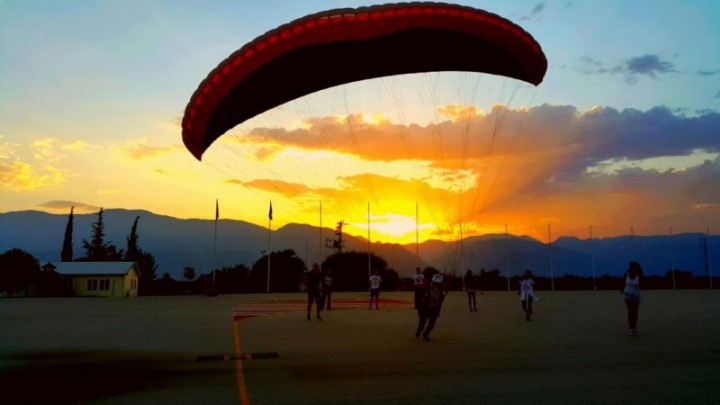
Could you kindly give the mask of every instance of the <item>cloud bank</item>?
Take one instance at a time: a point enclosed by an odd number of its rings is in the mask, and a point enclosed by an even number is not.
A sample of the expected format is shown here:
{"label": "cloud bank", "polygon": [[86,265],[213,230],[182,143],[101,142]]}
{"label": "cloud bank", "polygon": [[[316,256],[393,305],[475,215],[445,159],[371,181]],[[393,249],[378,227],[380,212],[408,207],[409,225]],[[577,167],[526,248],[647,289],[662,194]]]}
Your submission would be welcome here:
{"label": "cloud bank", "polygon": [[[438,216],[437,221],[449,224],[463,222],[478,229],[489,222],[514,220],[539,223],[553,217],[569,228],[585,228],[588,223],[605,224],[609,233],[613,223],[646,224],[680,222],[703,229],[705,224],[717,224],[720,213],[720,114],[711,112],[697,117],[678,116],[663,106],[646,111],[600,107],[580,112],[574,106],[543,105],[528,109],[511,109],[497,105],[487,115],[469,106],[450,105],[439,108],[447,119],[427,126],[402,125],[385,121],[366,122],[361,115],[345,117],[322,117],[309,120],[304,128],[291,130],[258,128],[222,140],[236,148],[254,148],[263,153],[245,155],[248,180],[232,179],[244,186],[293,198],[308,196],[358,205],[377,199],[379,205],[392,206],[392,201],[422,201]],[[329,170],[343,173],[339,155],[355,159],[354,174],[335,175],[332,187],[312,185],[312,181]],[[633,69],[648,75],[655,70],[639,63]],[[307,156],[327,154],[329,162],[307,160]],[[298,163],[294,163],[289,150],[297,151]],[[407,163],[412,170],[393,170]],[[284,175],[284,169],[295,173]]]}

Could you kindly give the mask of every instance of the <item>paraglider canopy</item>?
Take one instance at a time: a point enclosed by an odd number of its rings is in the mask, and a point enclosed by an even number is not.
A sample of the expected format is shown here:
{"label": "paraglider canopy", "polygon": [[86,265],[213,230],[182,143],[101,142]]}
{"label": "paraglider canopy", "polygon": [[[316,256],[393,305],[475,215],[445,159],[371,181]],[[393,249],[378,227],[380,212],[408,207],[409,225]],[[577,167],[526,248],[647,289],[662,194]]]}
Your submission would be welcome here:
{"label": "paraglider canopy", "polygon": [[536,85],[542,82],[548,63],[541,48],[531,35],[510,21],[492,13],[470,7],[440,3],[415,2],[329,10],[306,16],[272,30],[245,45],[218,65],[199,86],[188,103],[182,123],[183,141],[190,152],[199,160],[208,147],[219,137],[237,125],[265,111],[302,96],[334,86],[355,81],[401,74],[446,71],[462,71],[488,73],[517,79]]}

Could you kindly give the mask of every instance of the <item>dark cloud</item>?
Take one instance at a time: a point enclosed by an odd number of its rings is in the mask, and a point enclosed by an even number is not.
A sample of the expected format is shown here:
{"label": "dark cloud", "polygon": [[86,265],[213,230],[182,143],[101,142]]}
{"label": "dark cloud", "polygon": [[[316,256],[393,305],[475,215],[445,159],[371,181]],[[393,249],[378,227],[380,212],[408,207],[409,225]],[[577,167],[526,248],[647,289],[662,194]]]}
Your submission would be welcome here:
{"label": "dark cloud", "polygon": [[100,207],[89,204],[84,203],[75,201],[59,200],[53,200],[37,205],[40,207],[56,211],[61,210],[70,211],[71,207],[74,207],[74,212],[93,212],[98,211]]}
{"label": "dark cloud", "polygon": [[513,110],[498,105],[489,114],[479,114],[469,119],[444,121],[426,126],[413,125],[357,123],[349,135],[347,125],[329,120],[317,120],[308,128],[289,131],[278,129],[269,134],[268,130],[255,130],[245,137],[236,137],[238,142],[258,143],[270,148],[298,147],[309,151],[324,150],[354,156],[365,161],[387,162],[412,160],[425,163],[428,167],[454,171],[462,167],[472,170],[488,165],[498,159],[513,158],[534,159],[540,156],[553,160],[552,170],[559,176],[579,175],[600,162],[614,160],[638,160],[656,157],[683,156],[698,150],[720,153],[720,113],[710,111],[694,116],[685,116],[689,111],[672,111],[665,107],[657,107],[647,111],[629,109],[597,108],[582,113],[572,106],[540,105],[527,110]]}
{"label": "dark cloud", "polygon": [[536,17],[544,10],[546,6],[545,3],[538,3],[532,10],[529,15],[523,15],[519,17],[519,20],[524,21],[526,21],[532,19]]}
{"label": "dark cloud", "polygon": [[624,74],[626,82],[633,84],[637,82],[641,76],[656,78],[661,74],[678,73],[672,62],[662,60],[659,55],[645,54],[645,55],[633,57],[626,60],[621,64],[611,67],[606,67],[602,62],[587,56],[580,57],[582,64],[580,71],[586,74]]}
{"label": "dark cloud", "polygon": [[[673,168],[643,168],[636,165],[609,171],[613,163],[648,159],[687,156],[698,150],[720,154],[720,113],[710,113],[695,117],[676,116],[662,106],[647,111],[627,110],[620,111],[609,108],[599,108],[583,113],[576,113],[570,120],[566,111],[559,114],[556,106],[546,106],[542,116],[551,117],[558,128],[572,128],[564,133],[557,131],[558,139],[546,150],[538,151],[539,157],[533,160],[524,159],[532,171],[518,171],[502,182],[519,185],[507,197],[519,206],[537,201],[552,205],[550,201],[564,197],[574,199],[579,206],[585,206],[594,215],[634,215],[641,217],[653,214],[677,218],[686,214],[690,222],[693,213],[701,209],[704,220],[720,212],[720,187],[713,186],[720,183],[720,156],[691,167],[678,166]],[[537,133],[541,133],[538,124],[529,118],[527,123]],[[622,207],[627,213],[614,212],[612,206]],[[499,184],[499,190],[510,186]]]}
{"label": "dark cloud", "polygon": [[716,69],[718,70],[710,71],[698,71],[697,73],[702,76],[713,76],[719,74],[720,74],[720,69]]}
{"label": "dark cloud", "polygon": [[629,74],[644,75],[655,78],[658,73],[669,73],[676,72],[671,62],[663,61],[656,55],[645,54],[647,55],[635,57],[625,61],[625,68]]}

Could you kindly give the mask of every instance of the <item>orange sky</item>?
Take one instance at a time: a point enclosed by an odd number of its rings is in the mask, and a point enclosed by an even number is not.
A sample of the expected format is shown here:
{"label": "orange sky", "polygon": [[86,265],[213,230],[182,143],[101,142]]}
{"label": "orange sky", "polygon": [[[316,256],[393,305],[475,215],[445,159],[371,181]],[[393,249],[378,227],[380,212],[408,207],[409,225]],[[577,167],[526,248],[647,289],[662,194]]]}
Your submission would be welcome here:
{"label": "orange sky", "polygon": [[419,239],[457,239],[462,225],[462,236],[504,232],[506,223],[510,233],[547,240],[549,224],[553,240],[560,235],[587,238],[592,225],[594,237],[629,234],[631,226],[635,234],[667,233],[672,225],[676,232],[702,232],[720,225],[717,205],[703,205],[703,198],[713,199],[717,190],[689,194],[690,187],[703,189],[704,176],[717,176],[717,170],[711,165],[703,169],[704,154],[695,155],[694,167],[662,168],[662,161],[655,162],[656,168],[641,169],[643,158],[627,162],[625,167],[599,163],[624,153],[614,150],[618,135],[611,132],[618,127],[636,124],[615,110],[598,108],[583,112],[567,106],[507,107],[499,104],[486,113],[474,106],[451,105],[437,106],[439,120],[427,125],[401,125],[374,116],[368,120],[363,114],[309,119],[293,130],[241,126],[212,146],[203,161],[224,174],[226,184],[273,199],[276,226],[288,222],[319,223],[319,204],[323,203],[323,225],[330,226],[341,219],[347,222],[346,232],[367,237],[368,203],[370,208],[371,240],[411,243],[416,239],[415,208],[417,203]]}

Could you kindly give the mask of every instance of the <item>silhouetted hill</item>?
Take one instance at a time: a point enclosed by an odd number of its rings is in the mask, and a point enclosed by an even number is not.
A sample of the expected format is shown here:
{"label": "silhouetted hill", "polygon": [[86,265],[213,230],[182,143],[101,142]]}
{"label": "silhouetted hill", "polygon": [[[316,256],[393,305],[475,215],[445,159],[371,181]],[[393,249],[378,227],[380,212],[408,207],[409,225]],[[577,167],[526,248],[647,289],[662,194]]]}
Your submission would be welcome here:
{"label": "silhouetted hill", "polygon": [[[382,257],[403,277],[410,276],[416,266],[431,266],[461,275],[468,269],[475,271],[499,269],[502,274],[518,275],[526,268],[541,276],[549,276],[551,271],[556,278],[566,274],[589,276],[593,275],[593,264],[597,276],[623,274],[629,260],[638,260],[648,274],[663,275],[673,266],[696,275],[705,275],[705,257],[701,240],[706,237],[710,245],[709,264],[717,267],[720,237],[694,233],[673,235],[631,236],[586,240],[563,236],[549,245],[525,236],[488,235],[471,237],[459,242],[426,241],[419,245],[420,262],[416,254],[417,244],[371,243],[372,252]],[[193,265],[199,274],[208,273],[210,269],[241,264],[251,267],[268,247],[268,232],[266,228],[242,221],[222,219],[218,221],[216,248],[215,243],[215,221],[202,219],[178,219],[141,210],[104,209],[105,241],[125,250],[133,220],[139,216],[138,229],[140,247],[154,255],[159,266],[157,276],[168,273],[175,279],[182,279],[182,268]],[[13,248],[25,249],[42,263],[59,260],[68,215],[31,211],[0,213],[0,252]],[[271,232],[271,251],[293,249],[301,259],[312,262],[328,256],[333,251],[325,247],[325,240],[333,237],[334,229],[297,224],[290,224]],[[73,257],[83,257],[82,240],[91,238],[91,225],[97,218],[97,213],[74,215]],[[345,251],[367,251],[367,239],[345,235]]]}

